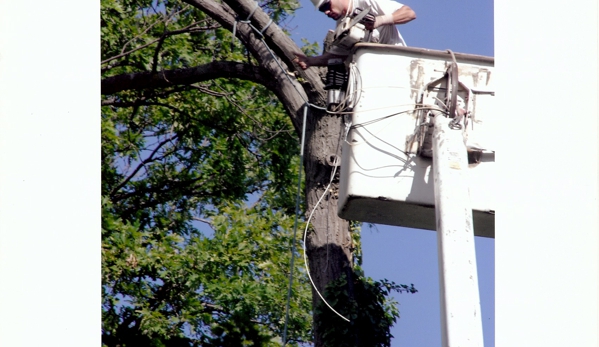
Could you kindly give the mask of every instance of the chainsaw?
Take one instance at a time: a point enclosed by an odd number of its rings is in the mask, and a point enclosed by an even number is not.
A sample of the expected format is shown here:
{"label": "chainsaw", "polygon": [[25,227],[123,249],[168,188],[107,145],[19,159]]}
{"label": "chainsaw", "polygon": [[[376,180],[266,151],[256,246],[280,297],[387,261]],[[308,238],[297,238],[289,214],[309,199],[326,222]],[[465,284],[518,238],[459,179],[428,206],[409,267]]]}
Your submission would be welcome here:
{"label": "chainsaw", "polygon": [[375,19],[373,15],[369,14],[371,6],[370,6],[363,10],[358,8],[349,16],[343,19],[336,29],[333,40],[332,45],[349,52],[354,45],[359,42],[370,42],[371,32],[370,30],[366,30],[365,23],[369,22],[373,23]]}

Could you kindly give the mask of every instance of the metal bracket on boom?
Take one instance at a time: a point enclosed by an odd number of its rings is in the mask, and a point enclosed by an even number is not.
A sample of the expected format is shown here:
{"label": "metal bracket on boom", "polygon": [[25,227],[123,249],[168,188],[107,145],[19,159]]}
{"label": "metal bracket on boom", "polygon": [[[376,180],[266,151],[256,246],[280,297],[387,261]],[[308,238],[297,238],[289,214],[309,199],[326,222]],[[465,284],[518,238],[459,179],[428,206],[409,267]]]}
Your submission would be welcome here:
{"label": "metal bracket on boom", "polygon": [[348,79],[348,74],[343,60],[339,58],[329,59],[327,68],[328,68],[326,76],[326,83],[324,89],[327,90],[327,107],[330,111],[337,105],[341,104],[345,98]]}
{"label": "metal bracket on boom", "polygon": [[[437,96],[431,96],[435,99],[434,106],[431,105],[431,109],[425,112],[420,110],[421,115],[418,119],[418,124],[416,133],[413,137],[416,142],[416,153],[422,156],[432,158],[432,154],[433,117],[438,116],[445,116],[452,119],[448,124],[451,129],[463,131],[465,138],[467,137],[467,131],[468,119],[471,115],[469,102],[472,98],[472,90],[459,81],[458,74],[458,65],[454,60],[448,66],[443,76],[427,84],[420,93],[420,99],[419,104],[423,105],[425,101],[425,94],[430,97],[430,93],[437,92]],[[458,97],[461,92],[467,92],[462,97]]]}

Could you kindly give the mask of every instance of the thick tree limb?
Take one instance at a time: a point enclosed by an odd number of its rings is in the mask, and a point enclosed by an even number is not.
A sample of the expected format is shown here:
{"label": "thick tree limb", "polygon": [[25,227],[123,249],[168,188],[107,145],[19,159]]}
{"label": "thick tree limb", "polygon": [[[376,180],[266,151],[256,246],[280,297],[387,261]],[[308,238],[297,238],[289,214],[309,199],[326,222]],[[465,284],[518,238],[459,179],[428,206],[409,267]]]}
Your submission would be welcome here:
{"label": "thick tree limb", "polygon": [[[245,47],[268,73],[270,77],[277,86],[274,92],[286,109],[298,134],[300,134],[302,114],[302,109],[306,100],[316,104],[322,104],[325,99],[323,85],[316,73],[301,71],[299,76],[304,76],[308,88],[304,88],[294,77],[288,78],[290,72],[282,70],[275,59],[283,59],[282,64],[290,69],[294,69],[291,59],[277,57],[275,47],[279,42],[273,41],[269,46],[275,53],[274,60],[270,52],[256,32],[255,33],[249,25],[239,22],[236,27],[236,36],[241,40]],[[232,31],[237,16],[245,19],[249,13],[237,13],[231,8],[230,4],[218,3],[212,0],[181,0],[184,2],[190,4],[204,12],[228,30]],[[288,38],[284,45],[289,45],[289,51],[300,51],[296,44]],[[267,33],[271,30],[276,30],[284,35],[282,31],[276,24],[269,26]],[[262,17],[267,16],[259,7],[254,13],[254,17],[260,13]],[[244,6],[249,8],[250,4],[255,5],[253,1],[240,0],[248,3]]]}
{"label": "thick tree limb", "polygon": [[218,78],[235,78],[252,81],[263,85],[272,90],[275,86],[272,80],[267,78],[268,74],[263,68],[242,63],[223,61],[219,61],[191,68],[159,71],[155,73],[145,72],[118,75],[103,79],[101,83],[101,91],[103,95],[110,95],[124,90],[154,88],[161,88],[176,85],[186,85]]}
{"label": "thick tree limb", "polygon": [[[306,86],[305,90],[309,97],[312,103],[318,104],[324,100],[325,95],[323,85],[316,69],[301,70],[296,68],[293,62],[296,52],[302,52],[299,48],[293,41],[278,25],[270,24],[271,20],[269,16],[259,8],[254,11],[256,4],[254,0],[224,0],[240,17],[245,19],[253,12],[250,19],[254,27],[263,32],[264,40],[280,59],[291,69],[295,70],[305,82]],[[182,0],[189,3],[196,0]]]}

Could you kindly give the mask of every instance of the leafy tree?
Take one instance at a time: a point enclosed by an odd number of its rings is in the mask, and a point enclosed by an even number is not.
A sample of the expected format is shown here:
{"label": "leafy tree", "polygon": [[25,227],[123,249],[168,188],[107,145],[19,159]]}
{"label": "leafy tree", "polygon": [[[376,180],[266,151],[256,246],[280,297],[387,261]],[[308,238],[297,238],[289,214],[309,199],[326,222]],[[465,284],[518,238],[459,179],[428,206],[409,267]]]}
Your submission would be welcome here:
{"label": "leafy tree", "polygon": [[[258,346],[281,345],[290,264],[293,223],[297,179],[299,138],[305,102],[323,105],[325,93],[317,70],[298,71],[291,62],[298,48],[281,27],[298,4],[293,0],[257,3],[247,0],[101,0],[102,53],[102,173],[103,343],[108,346]],[[315,211],[306,244],[311,274],[317,287],[328,295],[344,294],[335,307],[373,305],[383,309],[370,315],[380,323],[393,321],[399,314],[384,298],[386,282],[368,282],[355,267],[359,260],[351,254],[359,246],[356,226],[336,216],[338,181],[335,168],[342,119],[312,106],[306,126],[305,171],[303,212],[313,210],[333,175],[332,187]],[[287,341],[292,345],[313,341],[317,347],[334,340],[336,327],[345,322],[328,318],[319,308],[320,298],[310,291],[304,269],[296,262]],[[384,325],[381,334],[388,337],[388,325]],[[373,345],[389,345],[385,338]],[[305,50],[315,50],[314,45],[306,45]]]}

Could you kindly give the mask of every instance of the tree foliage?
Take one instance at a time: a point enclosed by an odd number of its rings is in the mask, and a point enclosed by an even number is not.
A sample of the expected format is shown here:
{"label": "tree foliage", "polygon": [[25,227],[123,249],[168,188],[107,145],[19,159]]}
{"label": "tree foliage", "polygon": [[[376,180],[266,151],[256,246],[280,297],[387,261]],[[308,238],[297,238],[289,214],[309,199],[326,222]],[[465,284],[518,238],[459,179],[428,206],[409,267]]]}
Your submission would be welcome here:
{"label": "tree foliage", "polygon": [[[298,110],[303,101],[300,97],[288,98],[288,90],[299,87],[312,99],[323,93],[314,75],[304,75],[303,85],[273,71],[273,53],[285,62],[289,58],[280,46],[274,47],[275,53],[265,52],[261,40],[245,26],[235,26],[237,38],[232,35],[234,19],[239,16],[228,3],[210,0],[171,1],[167,0],[101,0],[102,58],[102,279],[103,345],[111,346],[280,346],[284,326],[298,167]],[[290,346],[312,341],[315,333],[311,323],[312,304],[311,290],[301,263],[296,262],[288,332]],[[357,294],[370,298],[358,304],[375,305],[370,317],[385,322],[382,331],[399,315],[395,306],[382,299],[386,282],[367,282],[359,271],[348,280],[366,283]],[[297,5],[295,0],[261,2],[259,11],[281,26]],[[327,295],[344,292],[344,277],[331,285]],[[335,329],[326,326],[324,330],[334,342]],[[315,52],[317,46],[306,42],[305,51]],[[353,233],[355,244],[359,249],[358,233]]]}
{"label": "tree foliage", "polygon": [[[370,347],[391,347],[391,337],[390,329],[399,317],[399,311],[397,307],[397,303],[390,295],[391,291],[413,293],[418,292],[413,285],[399,285],[385,279],[376,281],[366,277],[358,270],[356,275],[349,280],[345,274],[328,284],[325,298],[328,303],[334,307],[337,312],[351,320],[349,323],[332,325],[322,329],[323,333],[324,346],[347,347],[357,346]],[[340,321],[340,317],[322,303],[316,308],[322,318],[320,322],[331,321]],[[348,286],[352,289],[353,295],[348,292]]]}
{"label": "tree foliage", "polygon": [[[165,345],[240,346],[246,344],[264,346],[273,345],[282,331],[288,274],[290,233],[294,221],[284,214],[257,206],[250,208],[237,205],[224,205],[212,219],[213,235],[206,236],[194,231],[187,236],[151,228],[142,229],[138,224],[117,219],[109,202],[105,199],[103,217],[103,341],[107,345],[134,346],[144,342],[150,345]],[[292,303],[291,326],[297,340],[303,341],[309,339],[309,294],[306,281],[301,277],[294,282],[294,297]]]}
{"label": "tree foliage", "polygon": [[[246,80],[215,79],[187,85],[162,88],[125,90],[107,95],[102,99],[102,173],[103,215],[102,226],[103,276],[103,340],[106,345],[193,345],[212,346],[271,345],[282,333],[288,279],[294,197],[293,187],[297,179],[297,141],[290,122],[275,96],[263,86]],[[186,68],[218,61],[252,61],[241,49],[231,50],[231,34],[212,19],[187,4],[163,1],[108,1],[101,1],[103,78],[134,73]],[[295,280],[290,326],[291,337],[299,342],[309,340],[310,294],[305,279]],[[255,201],[247,207],[247,199]]]}

